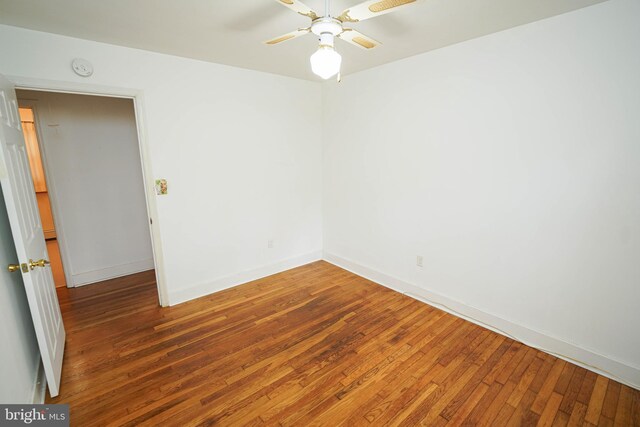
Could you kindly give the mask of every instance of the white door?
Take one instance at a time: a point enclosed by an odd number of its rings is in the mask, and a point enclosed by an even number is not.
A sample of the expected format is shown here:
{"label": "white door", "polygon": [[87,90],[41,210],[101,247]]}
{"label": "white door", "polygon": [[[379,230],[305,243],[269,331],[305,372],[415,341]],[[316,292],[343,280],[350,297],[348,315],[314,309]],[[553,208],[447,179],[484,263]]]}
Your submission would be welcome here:
{"label": "white door", "polygon": [[24,284],[42,359],[49,389],[51,396],[57,396],[59,392],[65,337],[65,332],[52,274],[48,261],[48,255],[31,176],[29,163],[21,127],[15,91],[13,85],[0,74],[0,178],[16,250],[21,269],[13,274],[22,274]]}

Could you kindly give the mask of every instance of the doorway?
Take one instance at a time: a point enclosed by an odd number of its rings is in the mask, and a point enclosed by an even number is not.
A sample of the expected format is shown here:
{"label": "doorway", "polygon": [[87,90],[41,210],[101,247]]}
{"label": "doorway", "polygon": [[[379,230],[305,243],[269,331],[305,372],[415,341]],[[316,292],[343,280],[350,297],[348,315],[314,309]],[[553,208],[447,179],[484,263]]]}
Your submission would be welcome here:
{"label": "doorway", "polygon": [[33,180],[56,286],[78,287],[154,269],[155,265],[150,232],[134,105],[132,99],[30,90],[16,90],[18,98]]}
{"label": "doorway", "polygon": [[29,106],[19,107],[19,112],[33,183],[43,228],[46,245],[54,281],[56,288],[63,287],[67,285],[60,253],[46,180],[44,172],[36,128],[34,109]]}

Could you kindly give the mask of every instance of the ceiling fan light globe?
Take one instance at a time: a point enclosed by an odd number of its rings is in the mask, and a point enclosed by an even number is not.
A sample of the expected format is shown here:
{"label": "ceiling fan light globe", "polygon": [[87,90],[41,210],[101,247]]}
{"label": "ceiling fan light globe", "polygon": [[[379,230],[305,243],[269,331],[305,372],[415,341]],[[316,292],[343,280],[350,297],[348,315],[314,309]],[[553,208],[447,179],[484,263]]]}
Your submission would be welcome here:
{"label": "ceiling fan light globe", "polygon": [[331,47],[321,46],[310,58],[311,66],[313,73],[326,80],[337,74],[340,71],[342,56]]}

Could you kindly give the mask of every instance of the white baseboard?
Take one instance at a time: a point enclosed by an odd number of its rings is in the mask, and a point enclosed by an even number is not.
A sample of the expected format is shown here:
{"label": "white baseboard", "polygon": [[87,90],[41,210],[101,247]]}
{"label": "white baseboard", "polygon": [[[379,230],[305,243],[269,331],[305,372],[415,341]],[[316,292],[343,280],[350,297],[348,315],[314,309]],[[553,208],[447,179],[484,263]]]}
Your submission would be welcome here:
{"label": "white baseboard", "polygon": [[174,305],[245,283],[310,263],[322,259],[322,251],[315,251],[310,253],[295,257],[247,271],[220,278],[214,281],[191,286],[187,288],[168,292],[169,305]]}
{"label": "white baseboard", "polygon": [[113,266],[105,268],[71,275],[72,285],[74,287],[86,285],[102,281],[136,273],[149,270],[154,269],[154,259],[148,259],[130,263]]}
{"label": "white baseboard", "polygon": [[35,383],[34,384],[32,396],[32,404],[42,404],[45,402],[46,390],[46,379],[43,364],[39,357],[38,360],[38,365]]}
{"label": "white baseboard", "polygon": [[640,390],[640,369],[592,351],[577,346],[557,338],[536,331],[438,294],[338,256],[325,252],[322,258],[328,262],[386,287],[416,299],[460,317],[500,334],[504,335],[530,346],[563,359],[597,373]]}

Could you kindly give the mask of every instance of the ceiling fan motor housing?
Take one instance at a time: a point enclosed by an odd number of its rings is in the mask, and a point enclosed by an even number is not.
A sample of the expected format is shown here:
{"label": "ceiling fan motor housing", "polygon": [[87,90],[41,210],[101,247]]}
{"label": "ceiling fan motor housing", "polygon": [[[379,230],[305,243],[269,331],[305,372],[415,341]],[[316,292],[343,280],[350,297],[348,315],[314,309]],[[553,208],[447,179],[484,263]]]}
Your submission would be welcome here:
{"label": "ceiling fan motor housing", "polygon": [[315,34],[320,37],[320,44],[323,45],[333,46],[333,41],[334,37],[342,33],[343,31],[342,23],[338,20],[334,18],[328,17],[322,17],[313,21],[311,27],[311,31]]}

